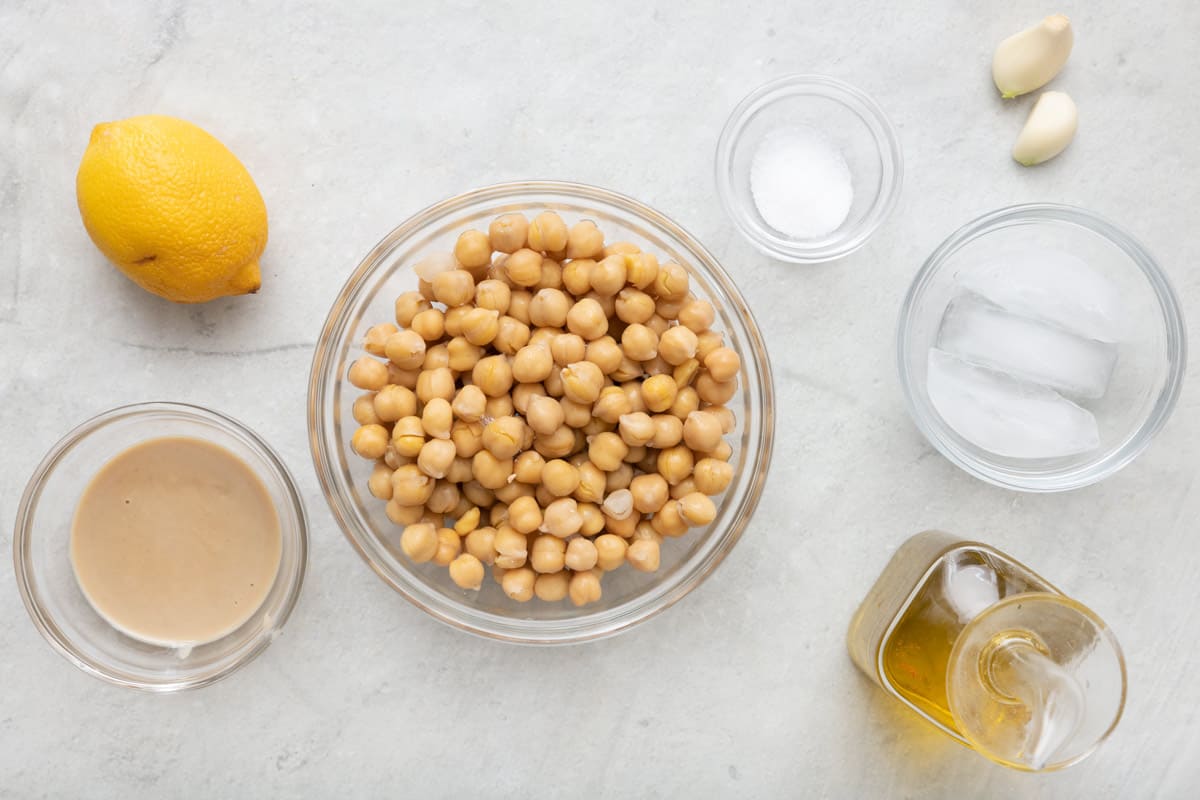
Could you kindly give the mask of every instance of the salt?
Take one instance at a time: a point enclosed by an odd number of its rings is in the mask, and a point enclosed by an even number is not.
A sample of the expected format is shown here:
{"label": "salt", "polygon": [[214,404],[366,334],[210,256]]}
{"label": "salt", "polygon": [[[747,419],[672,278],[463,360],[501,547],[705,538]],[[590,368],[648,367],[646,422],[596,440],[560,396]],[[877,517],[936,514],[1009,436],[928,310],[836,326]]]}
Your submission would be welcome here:
{"label": "salt", "polygon": [[837,146],[818,130],[804,125],[774,130],[765,136],[754,153],[750,171],[750,188],[756,207],[766,223],[784,235],[794,238],[818,238],[832,233],[845,221],[853,201],[852,177],[847,163]]}

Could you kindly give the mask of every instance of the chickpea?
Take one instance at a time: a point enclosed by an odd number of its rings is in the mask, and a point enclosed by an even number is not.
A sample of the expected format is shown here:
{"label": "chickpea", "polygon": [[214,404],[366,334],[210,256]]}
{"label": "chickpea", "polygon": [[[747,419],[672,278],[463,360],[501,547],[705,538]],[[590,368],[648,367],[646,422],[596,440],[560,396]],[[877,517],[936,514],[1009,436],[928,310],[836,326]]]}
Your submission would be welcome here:
{"label": "chickpea", "polygon": [[449,400],[453,398],[455,393],[455,379],[451,371],[446,366],[420,372],[415,390],[418,398],[422,403],[427,403],[436,398]]}
{"label": "chickpea", "polygon": [[628,539],[632,536],[640,518],[639,516],[630,516],[623,519],[617,519],[606,514],[604,515],[605,525],[605,531]]}
{"label": "chickpea", "polygon": [[707,331],[715,321],[715,312],[711,302],[694,298],[690,298],[682,306],[678,315],[679,322],[697,334]]}
{"label": "chickpea", "polygon": [[551,534],[542,534],[534,538],[530,553],[529,564],[536,573],[555,573],[563,569],[565,554],[567,546],[565,540]]}
{"label": "chickpea", "polygon": [[395,470],[392,475],[393,495],[392,499],[400,505],[411,506],[423,506],[429,499],[436,485],[434,481],[414,464],[406,464]]}
{"label": "chickpea", "polygon": [[422,521],[425,511],[424,506],[405,506],[400,504],[393,498],[387,502],[385,509],[385,513],[391,522],[402,527]]}
{"label": "chickpea", "polygon": [[592,410],[594,417],[606,423],[615,424],[619,423],[621,417],[632,413],[631,403],[621,388],[616,386],[608,386],[603,389],[594,404]]}
{"label": "chickpea", "polygon": [[473,456],[473,472],[476,480],[485,488],[495,490],[507,485],[509,476],[513,474],[513,462],[511,458],[502,459],[495,456],[488,450],[482,449]]}
{"label": "chickpea", "polygon": [[541,395],[532,395],[528,400],[525,416],[526,423],[535,433],[543,435],[552,434],[563,425],[563,409],[557,400]]}
{"label": "chickpea", "polygon": [[564,394],[566,398],[577,403],[591,404],[597,399],[604,384],[604,375],[600,368],[594,363],[587,361],[581,361],[573,363],[562,369],[560,375],[563,385]]}
{"label": "chickpea", "polygon": [[603,471],[610,472],[620,467],[625,456],[628,452],[628,446],[617,433],[608,432],[595,435],[590,440],[588,451],[589,458],[594,465]]}
{"label": "chickpea", "polygon": [[543,255],[532,249],[522,248],[511,254],[505,262],[504,271],[509,281],[516,286],[533,287],[541,280]]}
{"label": "chickpea", "polygon": [[388,336],[398,331],[398,329],[395,325],[388,323],[384,323],[370,327],[364,335],[363,346],[364,350],[371,355],[381,357],[385,355],[384,350],[384,344]]}
{"label": "chickpea", "polygon": [[490,490],[484,487],[476,480],[472,479],[462,484],[462,492],[467,499],[474,504],[482,508],[490,508],[496,500],[494,493]]}
{"label": "chickpea", "polygon": [[634,512],[633,494],[629,489],[622,488],[608,495],[601,507],[605,515],[614,519],[623,520],[630,518]]}
{"label": "chickpea", "polygon": [[487,398],[479,387],[474,385],[467,385],[458,390],[451,405],[452,412],[457,419],[469,422],[478,421],[483,415],[485,411]]}
{"label": "chickpea", "polygon": [[699,410],[700,402],[698,394],[693,387],[687,386],[679,389],[674,402],[668,410],[668,413],[682,420],[686,420],[689,415]]}
{"label": "chickpea", "polygon": [[559,262],[549,258],[545,258],[542,262],[542,273],[539,281],[535,288],[540,289],[560,289],[562,286],[562,267]]}
{"label": "chickpea", "polygon": [[507,523],[507,505],[501,501],[496,497],[488,511],[489,525],[498,529]]}
{"label": "chickpea", "polygon": [[619,291],[615,301],[615,312],[619,320],[629,324],[642,324],[649,320],[655,313],[655,304],[653,298],[636,288],[627,287]]}
{"label": "chickpea", "polygon": [[572,333],[558,335],[552,342],[550,346],[552,356],[556,365],[563,366],[585,360],[586,354],[586,344],[580,336]]}
{"label": "chickpea", "polygon": [[378,415],[374,407],[374,400],[377,395],[377,392],[368,392],[356,398],[352,405],[352,416],[360,425],[377,424],[384,421]]}
{"label": "chickpea", "polygon": [[710,374],[703,373],[695,380],[695,388],[701,400],[706,403],[722,405],[728,402],[737,393],[737,379],[721,382],[714,380]]}
{"label": "chickpea", "polygon": [[536,396],[545,397],[547,396],[545,388],[542,383],[519,383],[513,387],[511,395],[511,400],[516,411],[524,415],[528,413],[528,405],[530,398]]}
{"label": "chickpea", "polygon": [[409,416],[396,421],[391,434],[391,444],[399,455],[411,458],[415,458],[419,453],[425,442],[425,433],[421,418],[414,416]]}
{"label": "chickpea", "polygon": [[591,290],[602,296],[614,296],[626,285],[627,270],[624,255],[614,254],[597,262],[590,272]]}
{"label": "chickpea", "polygon": [[579,532],[583,522],[583,517],[580,512],[576,500],[572,498],[559,498],[546,507],[543,513],[543,520],[539,530],[560,538],[567,538]]}
{"label": "chickpea", "polygon": [[704,359],[714,351],[724,346],[723,334],[715,331],[707,330],[697,335],[698,341],[698,345],[696,357],[703,363]]}
{"label": "chickpea", "polygon": [[498,527],[494,540],[494,546],[497,554],[496,564],[507,569],[511,569],[523,566],[527,560],[528,552],[528,544],[526,536],[509,525],[502,524]]}
{"label": "chickpea", "polygon": [[430,561],[436,553],[438,548],[438,541],[437,530],[432,524],[422,523],[417,523],[406,526],[401,536],[401,549],[414,563],[424,563]]}
{"label": "chickpea", "polygon": [[523,290],[512,290],[508,315],[527,326],[530,324],[529,307],[532,300],[531,292]]}
{"label": "chickpea", "polygon": [[465,551],[484,563],[490,565],[494,563],[495,557],[495,551],[494,542],[496,534],[496,529],[489,526],[477,528],[466,535],[463,542]]}
{"label": "chickpea", "polygon": [[660,565],[660,547],[657,541],[645,539],[636,539],[630,543],[626,552],[626,558],[630,566],[641,572],[656,572]]}
{"label": "chickpea", "polygon": [[669,409],[674,402],[678,391],[678,386],[670,375],[660,374],[646,379],[642,384],[641,388],[643,399],[648,410],[656,412],[663,412]]}
{"label": "chickpea", "polygon": [[604,238],[602,233],[591,220],[582,220],[569,228],[566,249],[566,256],[573,259],[580,258],[593,258],[601,254],[604,248]]}
{"label": "chickpea", "polygon": [[554,573],[538,575],[535,580],[534,589],[535,595],[544,602],[559,602],[567,596],[569,583],[570,573],[566,571],[560,571]]}
{"label": "chickpea", "polygon": [[391,477],[393,470],[383,463],[377,463],[374,468],[371,475],[368,480],[368,489],[372,495],[379,499],[386,501],[391,499],[392,495],[392,490]]}
{"label": "chickpea", "polygon": [[480,559],[470,553],[462,553],[453,559],[449,564],[449,575],[456,585],[463,589],[476,590],[480,589],[484,575],[484,567]]}
{"label": "chickpea", "polygon": [[734,380],[739,373],[741,364],[737,352],[728,347],[720,346],[705,355],[703,361],[709,375],[713,381],[722,382]]}
{"label": "chickpea", "polygon": [[635,466],[639,464],[646,458],[648,450],[647,446],[641,445],[636,446],[631,446],[624,460],[628,464]]}
{"label": "chickpea", "polygon": [[520,349],[516,354],[512,363],[512,373],[514,380],[523,383],[538,383],[546,379],[554,367],[553,358],[549,348],[540,344],[530,344]]}
{"label": "chickpea", "polygon": [[602,503],[606,486],[606,477],[603,471],[589,460],[581,463],[578,467],[580,482],[573,495],[580,502]]}
{"label": "chickpea", "polygon": [[445,476],[446,480],[460,485],[473,479],[472,463],[470,459],[457,453],[457,443],[456,446],[456,457],[447,470]]}
{"label": "chickpea", "polygon": [[665,504],[662,509],[655,513],[650,521],[652,529],[662,537],[679,537],[688,531],[689,524],[680,514],[679,501],[672,501]]}
{"label": "chickpea", "polygon": [[553,497],[566,497],[570,495],[578,488],[580,481],[580,473],[576,467],[561,459],[555,459],[545,462],[541,475],[541,483]]}
{"label": "chickpea", "polygon": [[645,325],[638,323],[632,323],[626,327],[621,336],[621,343],[625,356],[635,361],[646,361],[655,357],[658,352],[659,337]]}
{"label": "chickpea", "polygon": [[389,384],[398,385],[415,390],[420,374],[420,369],[408,370],[402,370],[389,362],[387,365],[388,377],[387,381]]}
{"label": "chickpea", "polygon": [[536,576],[532,569],[523,566],[515,569],[509,569],[503,576],[501,583],[502,589],[509,598],[521,602],[526,602],[533,598],[533,589]]}
{"label": "chickpea", "polygon": [[654,435],[649,444],[652,447],[660,450],[675,446],[682,440],[683,430],[683,421],[669,414],[657,414],[651,418],[654,429]]}
{"label": "chickpea", "polygon": [[542,456],[535,451],[530,450],[522,453],[514,460],[514,471],[517,481],[527,484],[539,484],[542,480],[542,476],[546,462]]}
{"label": "chickpea", "polygon": [[657,473],[649,473],[635,476],[631,481],[629,489],[632,499],[634,509],[640,514],[655,513],[667,502],[669,495],[669,487],[665,478]]}
{"label": "chickpea", "polygon": [[487,235],[477,230],[468,230],[459,235],[454,248],[454,255],[459,264],[469,269],[486,266],[491,263],[492,248]]}
{"label": "chickpea", "polygon": [[656,313],[644,324],[660,337],[670,328],[670,321]]}
{"label": "chickpea", "polygon": [[[632,379],[621,384],[620,387],[629,401],[634,413],[647,411],[641,391],[641,381]],[[639,373],[638,377],[641,377],[639,367]]]}
{"label": "chickpea", "polygon": [[473,506],[460,516],[454,527],[455,532],[460,536],[464,536],[477,528],[481,517],[481,513],[479,508]]}
{"label": "chickpea", "polygon": [[592,421],[591,404],[575,402],[565,397],[558,401],[563,414],[564,423],[571,428],[579,429],[585,427]]}
{"label": "chickpea", "polygon": [[602,253],[602,257],[608,257],[615,254],[630,255],[642,253],[640,247],[634,243],[627,241],[619,241],[606,245]]}
{"label": "chickpea", "polygon": [[627,457],[617,468],[606,473],[606,492],[611,494],[628,488],[634,475],[634,469]]}
{"label": "chickpea", "polygon": [[527,324],[511,316],[500,317],[498,331],[491,344],[493,348],[503,355],[511,356],[515,354],[529,342],[531,334]]}
{"label": "chickpea", "polygon": [[486,345],[493,341],[499,331],[499,312],[489,309],[473,308],[464,315],[462,322],[462,335],[469,343],[479,346]]}
{"label": "chickpea", "polygon": [[696,491],[688,494],[677,501],[679,514],[690,526],[699,526],[706,525],[712,522],[716,515],[716,506],[706,494]]}
{"label": "chickpea", "polygon": [[671,365],[676,366],[683,363],[694,356],[697,350],[698,342],[696,334],[688,328],[680,325],[669,328],[659,339],[658,354]]}
{"label": "chickpea", "polygon": [[717,415],[704,411],[694,411],[688,414],[683,429],[683,441],[691,450],[701,452],[708,452],[715,448],[721,440],[722,433],[721,422]]}
{"label": "chickpea", "polygon": [[475,297],[475,304],[477,308],[493,310],[502,315],[506,313],[509,307],[511,299],[511,288],[501,280],[489,279],[481,282],[476,286]]}
{"label": "chickpea", "polygon": [[605,518],[599,506],[593,503],[578,503],[578,509],[582,522],[579,533],[585,536],[593,536],[602,532],[605,526]]}
{"label": "chickpea", "polygon": [[542,288],[531,299],[529,308],[530,324],[541,327],[551,327],[560,328],[565,325],[568,313],[571,308],[571,302],[566,295],[560,289]]}
{"label": "chickpea", "polygon": [[574,451],[576,443],[574,432],[569,427],[561,427],[550,434],[540,434],[535,438],[534,447],[543,456],[549,458],[557,458],[569,455]]}
{"label": "chickpea", "polygon": [[417,400],[415,394],[405,387],[390,384],[383,387],[373,398],[373,408],[376,418],[382,422],[394,422],[402,417],[415,415],[416,411]]}
{"label": "chickpea", "polygon": [[692,473],[694,465],[694,457],[691,450],[681,444],[660,451],[657,458],[657,464],[658,472],[666,479],[669,484],[673,485],[683,480]]}
{"label": "chickpea", "polygon": [[656,255],[648,253],[638,253],[636,254],[627,254],[627,279],[631,285],[640,290],[645,290],[653,284],[659,272],[659,263]]}
{"label": "chickpea", "polygon": [[586,349],[586,360],[598,366],[604,375],[608,375],[614,372],[621,364],[624,354],[621,348],[612,337],[606,335],[587,344]]}
{"label": "chickpea", "polygon": [[510,506],[516,500],[523,497],[533,498],[535,491],[534,487],[530,485],[518,482],[514,479],[505,486],[495,490],[494,494],[499,501]]}
{"label": "chickpea", "polygon": [[590,289],[590,273],[596,262],[589,258],[579,258],[571,261],[563,266],[562,279],[564,288],[577,297],[585,295]]}
{"label": "chickpea", "polygon": [[568,230],[566,225],[558,214],[552,211],[544,211],[536,216],[529,226],[527,237],[529,246],[534,250],[550,252],[558,252],[566,250],[569,238]]}
{"label": "chickpea", "polygon": [[440,479],[445,477],[456,456],[456,449],[454,444],[447,439],[431,439],[424,444],[417,458],[417,465],[420,470],[431,477]]}
{"label": "chickpea", "polygon": [[572,603],[578,607],[600,600],[602,595],[600,580],[594,571],[572,572],[569,582],[569,595]]}
{"label": "chickpea", "polygon": [[690,476],[671,487],[670,494],[671,499],[677,500],[696,491],[694,477]]}
{"label": "chickpea", "polygon": [[[462,493],[458,481],[451,481],[448,475],[446,481],[452,483],[458,489],[459,495],[459,501],[455,507],[445,515],[453,519],[457,519],[475,508],[466,497]],[[457,532],[457,524],[455,524],[455,529]]]}
{"label": "chickpea", "polygon": [[445,330],[445,318],[443,312],[437,309],[429,309],[419,313],[414,317],[410,326],[410,332],[415,333],[425,342],[436,342],[442,340]]}
{"label": "chickpea", "polygon": [[577,572],[591,569],[596,566],[598,556],[596,547],[592,541],[581,536],[570,541],[567,545],[564,559],[566,567]]}
{"label": "chickpea", "polygon": [[676,300],[686,297],[689,290],[689,277],[687,272],[681,265],[671,262],[660,265],[650,291],[657,299],[668,300]]}
{"label": "chickpea", "polygon": [[489,397],[485,405],[485,417],[495,419],[501,417],[514,415],[515,411],[515,407],[512,401],[511,394],[502,394],[495,397]]}
{"label": "chickpea", "polygon": [[625,561],[628,544],[625,539],[615,534],[605,533],[592,541],[597,553],[597,559],[596,566],[605,572],[614,570],[621,566]]}
{"label": "chickpea", "polygon": [[490,246],[493,250],[505,253],[512,253],[524,246],[527,238],[528,222],[522,214],[516,213],[508,213],[497,218],[489,225],[488,238]]}
{"label": "chickpea", "polygon": [[656,300],[656,313],[660,316],[667,320],[675,320],[680,312],[686,300],[686,296],[671,300],[661,299]]}
{"label": "chickpea", "polygon": [[432,308],[431,302],[418,292],[410,291],[404,293],[397,297],[394,307],[396,321],[399,326],[407,328],[418,313]]}
{"label": "chickpea", "polygon": [[484,427],[482,438],[483,446],[494,456],[498,459],[512,459],[521,449],[524,437],[525,423],[520,419],[514,416],[502,416],[494,419]]}
{"label": "chickpea", "polygon": [[[671,374],[677,385],[682,390],[686,388],[690,388],[694,380],[699,375],[700,365],[699,360],[694,357],[675,367]],[[693,389],[692,394],[696,395]]]}
{"label": "chickpea", "polygon": [[728,462],[732,456],[732,446],[726,441],[722,440],[713,450],[704,455],[708,456],[723,462]]}
{"label": "chickpea", "polygon": [[602,305],[596,300],[590,297],[585,297],[574,304],[568,312],[566,323],[569,331],[589,341],[605,335],[608,327],[608,318]]}
{"label": "chickpea", "polygon": [[433,292],[432,284],[428,281],[424,279],[418,279],[418,292],[424,299],[432,303],[435,299]]}
{"label": "chickpea", "polygon": [[436,564],[440,566],[449,566],[452,562],[461,552],[461,539],[453,529],[447,528],[439,528],[437,532],[438,545],[432,560]]}
{"label": "chickpea", "polygon": [[591,290],[579,300],[594,300],[599,306],[605,318],[604,327],[606,333],[611,324],[610,320],[615,316],[615,296],[609,295],[603,295],[593,290]]}
{"label": "chickpea", "polygon": [[428,401],[423,409],[421,419],[423,429],[428,437],[449,440],[454,419],[451,405],[445,398],[437,397]]}
{"label": "chickpea", "polygon": [[619,434],[626,444],[632,446],[639,446],[648,444],[653,440],[655,432],[655,425],[651,417],[643,412],[626,413],[619,418]]}
{"label": "chickpea", "polygon": [[489,397],[495,397],[508,393],[513,383],[512,369],[507,358],[502,355],[496,355],[483,358],[477,363],[472,372],[473,383],[477,386]]}
{"label": "chickpea", "polygon": [[383,388],[388,382],[388,376],[387,367],[380,361],[365,355],[357,360],[349,367],[348,378],[350,383],[356,387],[364,390],[377,391]]}

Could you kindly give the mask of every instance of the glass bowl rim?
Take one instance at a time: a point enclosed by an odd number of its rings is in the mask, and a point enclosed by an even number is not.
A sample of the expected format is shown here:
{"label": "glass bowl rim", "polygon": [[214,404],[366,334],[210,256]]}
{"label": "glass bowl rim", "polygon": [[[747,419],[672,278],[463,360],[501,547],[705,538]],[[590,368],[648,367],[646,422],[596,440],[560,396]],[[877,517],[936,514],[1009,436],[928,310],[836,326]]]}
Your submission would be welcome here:
{"label": "glass bowl rim", "polygon": [[[1039,493],[1068,491],[1094,484],[1118,472],[1143,452],[1171,415],[1181,392],[1187,361],[1187,339],[1181,304],[1165,272],[1141,242],[1102,216],[1080,207],[1065,204],[1037,202],[1011,205],[980,215],[958,228],[929,255],[906,291],[897,325],[896,352],[901,385],[909,415],[926,439],[947,459],[971,475],[1002,488]],[[987,464],[960,446],[947,433],[947,427],[916,391],[907,361],[909,329],[918,300],[947,259],[963,246],[990,233],[1020,222],[1039,224],[1069,224],[1084,228],[1114,244],[1141,270],[1154,293],[1163,317],[1168,361],[1167,377],[1147,417],[1117,444],[1085,463],[1053,472],[1029,474]]]}
{"label": "glass bowl rim", "polygon": [[[861,248],[889,216],[897,203],[903,184],[903,156],[896,129],[878,102],[866,92],[847,82],[821,74],[799,73],[780,76],[758,86],[738,103],[728,117],[718,138],[714,166],[718,194],[726,213],[739,231],[755,248],[772,257],[792,263],[815,264],[839,259]],[[766,235],[749,222],[744,204],[738,201],[730,176],[731,162],[745,126],[753,113],[785,97],[806,95],[824,98],[841,104],[860,118],[872,134],[882,166],[881,183],[868,211],[861,221],[838,238],[811,245],[790,241],[782,237]]]}
{"label": "glass bowl rim", "polygon": [[[360,261],[338,293],[323,324],[310,369],[308,397],[309,439],[314,468],[329,508],[345,538],[379,578],[413,605],[448,626],[485,638],[526,645],[564,645],[609,638],[665,611],[702,583],[713,572],[740,539],[761,499],[774,445],[774,387],[768,351],[760,329],[748,304],[720,263],[699,240],[666,215],[633,198],[611,190],[577,182],[548,180],[502,182],[459,193],[415,212],[386,234]],[[364,547],[358,536],[374,539],[372,531],[363,529],[351,511],[355,504],[343,496],[333,465],[325,456],[326,439],[332,439],[323,419],[326,387],[323,377],[342,342],[333,335],[340,331],[344,339],[346,323],[360,292],[368,285],[368,279],[397,244],[447,215],[479,203],[539,194],[603,203],[660,229],[676,240],[697,265],[731,300],[731,312],[745,328],[748,349],[762,380],[757,389],[761,424],[752,459],[746,468],[752,467],[736,514],[728,527],[712,534],[721,538],[711,551],[670,589],[650,602],[641,600],[647,593],[598,614],[598,618],[581,625],[574,622],[585,617],[565,617],[536,629],[539,621],[507,617],[503,630],[486,626],[486,619],[476,620],[454,614],[465,606],[449,600],[446,611],[429,605],[396,580]]]}
{"label": "glass bowl rim", "polygon": [[[243,423],[223,413],[198,405],[173,401],[147,401],[116,406],[86,419],[58,439],[34,469],[20,498],[13,536],[13,557],[17,586],[26,610],[38,631],[51,647],[84,673],[118,686],[154,693],[167,693],[204,687],[229,676],[253,660],[277,638],[297,604],[307,570],[308,552],[308,524],[303,502],[292,475],[275,450],[259,435]],[[236,658],[214,670],[171,681],[154,681],[119,672],[84,656],[41,607],[28,564],[36,510],[45,486],[62,460],[86,438],[119,420],[150,416],[164,412],[211,424],[249,440],[260,449],[273,475],[285,489],[285,498],[296,515],[294,537],[298,565],[280,607],[272,613],[273,626]],[[286,529],[281,519],[281,533],[287,538]]]}

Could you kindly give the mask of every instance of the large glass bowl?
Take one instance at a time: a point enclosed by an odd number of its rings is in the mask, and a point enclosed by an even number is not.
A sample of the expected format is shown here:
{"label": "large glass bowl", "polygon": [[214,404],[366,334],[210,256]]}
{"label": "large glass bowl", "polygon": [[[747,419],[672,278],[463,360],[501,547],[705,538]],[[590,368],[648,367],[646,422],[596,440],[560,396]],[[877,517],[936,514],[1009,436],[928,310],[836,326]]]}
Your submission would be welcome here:
{"label": "large glass bowl", "polygon": [[[21,498],[13,540],[17,584],[26,607],[38,630],[56,650],[85,672],[115,684],[155,692],[168,692],[206,686],[244,666],[278,637],[299,596],[307,561],[307,527],[302,501],[286,466],[265,442],[242,424],[214,411],[178,403],[146,403],[114,408],[78,426],[57,443],[37,467]],[[133,445],[158,437],[190,437],[222,446],[244,461],[264,483],[278,516],[281,536],[280,563],[274,584],[256,613],[235,630],[212,642],[183,648],[149,644],[120,633],[94,610],[77,583],[70,559],[70,527],[81,493],[103,465]]]}
{"label": "large glass bowl", "polygon": [[[771,454],[774,418],[772,381],[765,346],[750,309],[718,262],[696,239],[660,212],[622,195],[590,186],[558,182],[521,182],[488,187],[445,200],[416,214],[389,233],[359,264],[333,303],[316,348],[309,384],[310,439],[315,468],[335,518],[352,545],[381,578],[418,607],[450,625],[488,637],[519,642],[551,644],[595,639],[619,632],[664,610],[700,584],[724,558],[744,531],[759,500]],[[583,218],[594,220],[609,241],[628,240],[688,268],[693,293],[712,302],[717,314],[713,328],[725,331],[727,343],[742,355],[739,393],[727,404],[737,414],[737,428],[730,437],[734,475],[728,490],[717,499],[718,515],[710,525],[664,541],[660,570],[649,575],[624,567],[604,578],[602,601],[582,607],[536,600],[520,603],[509,599],[489,576],[480,591],[461,590],[450,579],[445,567],[410,562],[399,549],[400,529],[385,516],[384,503],[367,493],[366,483],[372,465],[351,452],[348,442],[356,427],[350,408],[359,391],[344,380],[350,363],[362,355],[362,335],[371,325],[394,320],[394,297],[418,286],[411,264],[429,252],[450,251],[460,232],[471,228],[486,230],[492,219],[507,212],[524,212],[528,217],[546,208],[559,212],[569,225]]]}
{"label": "large glass bowl", "polygon": [[[944,456],[967,472],[1001,487],[1038,492],[1070,490],[1098,482],[1132,462],[1168,420],[1179,396],[1186,365],[1186,333],[1178,300],[1163,269],[1138,241],[1100,216],[1079,208],[1053,204],[1025,204],[993,211],[961,227],[936,249],[917,274],[904,301],[898,325],[898,357],[901,382],[911,415],[919,429]],[[956,291],[955,275],[967,267],[1013,254],[1015,258],[1030,248],[1060,251],[1079,258],[1114,285],[1120,294],[1128,330],[1119,345],[1117,363],[1104,397],[1087,403],[1099,426],[1100,447],[1074,456],[1038,459],[1006,458],[986,451],[958,434],[936,411],[926,390],[927,354],[936,339],[943,312]]]}

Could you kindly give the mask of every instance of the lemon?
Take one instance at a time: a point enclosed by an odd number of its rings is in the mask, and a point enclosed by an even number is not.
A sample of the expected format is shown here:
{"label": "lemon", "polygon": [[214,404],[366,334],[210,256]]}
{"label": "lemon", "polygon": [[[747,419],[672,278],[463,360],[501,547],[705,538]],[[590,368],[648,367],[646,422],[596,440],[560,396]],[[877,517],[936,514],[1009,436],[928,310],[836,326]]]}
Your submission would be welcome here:
{"label": "lemon", "polygon": [[219,140],[192,123],[168,116],[146,115],[95,126],[77,174],[77,200],[85,228],[95,245],[131,280],[152,293],[179,303],[195,303],[257,291],[262,283],[258,261],[267,243],[267,216],[264,201],[246,168]]}

